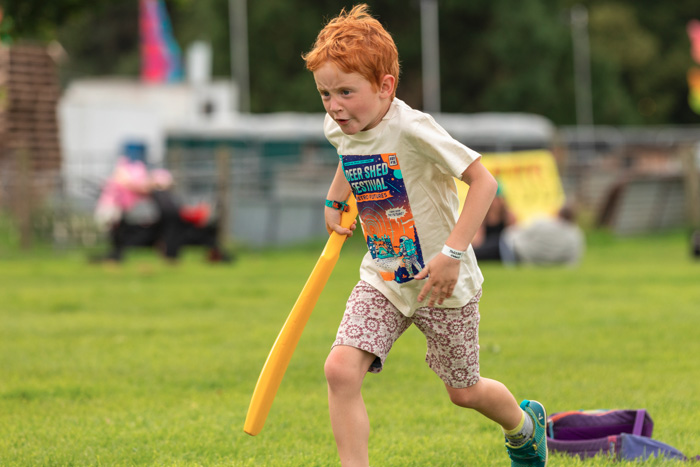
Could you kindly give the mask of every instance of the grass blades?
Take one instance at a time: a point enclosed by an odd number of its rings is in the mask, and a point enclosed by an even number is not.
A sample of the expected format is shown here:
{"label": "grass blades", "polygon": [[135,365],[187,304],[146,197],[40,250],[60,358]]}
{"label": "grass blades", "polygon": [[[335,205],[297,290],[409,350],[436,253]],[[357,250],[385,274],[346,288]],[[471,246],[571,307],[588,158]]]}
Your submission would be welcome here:
{"label": "grass blades", "polygon": [[[323,361],[334,338],[347,296],[357,280],[363,242],[357,236],[350,240],[305,330],[261,435],[252,438],[241,431],[250,398],[266,356],[321,250],[321,243],[284,250],[242,252],[233,265],[208,265],[198,250],[188,251],[180,265],[170,266],[148,252],[134,252],[123,266],[89,264],[81,252],[57,253],[39,249],[29,253],[5,252],[0,256],[0,466],[70,465],[339,466],[327,414]],[[550,413],[565,410],[603,408],[647,408],[655,421],[654,437],[690,455],[700,454],[697,416],[700,405],[700,369],[694,356],[700,354],[700,263],[691,259],[685,234],[680,232],[621,240],[602,233],[591,234],[584,262],[578,268],[505,268],[498,264],[482,264],[486,279],[481,306],[481,374],[503,381],[518,398],[542,400]],[[480,466],[509,465],[498,427],[479,415],[451,405],[440,381],[424,364],[425,341],[413,327],[397,342],[381,375],[367,376],[364,393],[372,425],[370,456],[374,466]],[[610,459],[579,460],[552,455],[550,466],[604,466]],[[684,465],[658,460],[633,465]]]}

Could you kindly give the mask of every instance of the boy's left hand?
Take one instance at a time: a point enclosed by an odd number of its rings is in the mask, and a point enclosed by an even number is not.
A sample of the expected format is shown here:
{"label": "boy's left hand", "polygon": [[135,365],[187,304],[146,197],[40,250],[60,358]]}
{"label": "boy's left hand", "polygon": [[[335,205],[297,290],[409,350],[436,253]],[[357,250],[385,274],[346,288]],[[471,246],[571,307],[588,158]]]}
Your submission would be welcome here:
{"label": "boy's left hand", "polygon": [[341,225],[341,211],[326,207],[324,213],[325,211],[325,218],[326,228],[329,234],[329,235],[334,231],[341,235],[343,235],[348,238],[352,236],[357,224],[356,218],[351,225],[347,229]]}
{"label": "boy's left hand", "polygon": [[459,276],[460,267],[461,261],[450,258],[440,253],[430,261],[414,278],[421,281],[427,277],[427,281],[418,296],[418,301],[422,302],[427,296],[428,300],[427,306],[432,306],[436,303],[441,306],[444,300],[451,297]]}

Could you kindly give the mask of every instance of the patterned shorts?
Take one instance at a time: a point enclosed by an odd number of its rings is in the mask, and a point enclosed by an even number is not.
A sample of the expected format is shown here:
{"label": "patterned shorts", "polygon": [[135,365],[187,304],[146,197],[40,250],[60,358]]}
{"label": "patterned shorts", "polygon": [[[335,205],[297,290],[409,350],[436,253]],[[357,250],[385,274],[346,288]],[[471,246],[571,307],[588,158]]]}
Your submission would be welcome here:
{"label": "patterned shorts", "polygon": [[480,318],[478,307],[481,291],[468,303],[463,308],[448,308],[426,307],[419,308],[412,317],[406,317],[376,289],[366,282],[360,281],[353,290],[349,298],[333,347],[340,345],[350,346],[372,353],[377,357],[370,368],[370,372],[376,373],[380,372],[388,354],[395,341],[413,324],[425,335],[427,342],[426,362],[446,385],[456,388],[468,387],[479,381],[479,360],[478,327]]}

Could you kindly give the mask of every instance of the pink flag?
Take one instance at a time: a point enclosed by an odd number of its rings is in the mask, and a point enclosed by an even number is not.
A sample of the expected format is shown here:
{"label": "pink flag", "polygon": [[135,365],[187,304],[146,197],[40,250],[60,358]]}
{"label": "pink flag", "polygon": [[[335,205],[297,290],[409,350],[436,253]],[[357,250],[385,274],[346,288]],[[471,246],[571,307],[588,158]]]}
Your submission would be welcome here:
{"label": "pink flag", "polygon": [[696,20],[691,20],[687,26],[687,32],[690,39],[691,47],[691,55],[696,63],[700,64],[700,21]]}
{"label": "pink flag", "polygon": [[163,0],[140,0],[140,23],[141,45],[141,79],[146,82],[160,83],[181,81],[183,75],[181,53],[180,49],[173,36],[169,19]]}

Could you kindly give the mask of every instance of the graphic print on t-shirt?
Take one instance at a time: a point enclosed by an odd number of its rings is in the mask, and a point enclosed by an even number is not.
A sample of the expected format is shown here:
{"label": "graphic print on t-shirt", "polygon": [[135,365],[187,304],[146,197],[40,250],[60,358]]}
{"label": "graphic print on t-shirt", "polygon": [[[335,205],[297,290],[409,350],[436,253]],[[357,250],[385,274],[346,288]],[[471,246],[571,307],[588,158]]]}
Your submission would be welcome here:
{"label": "graphic print on t-shirt", "polygon": [[410,281],[424,266],[423,256],[398,159],[397,154],[378,154],[376,155],[341,155],[344,173],[351,186],[356,199],[362,227],[370,254],[382,272],[384,280],[402,283]]}

